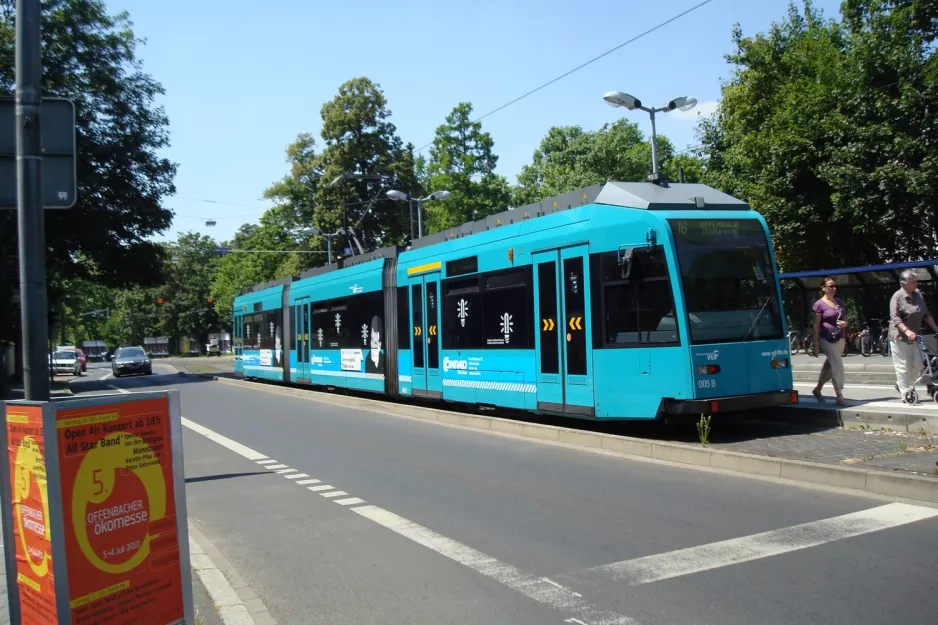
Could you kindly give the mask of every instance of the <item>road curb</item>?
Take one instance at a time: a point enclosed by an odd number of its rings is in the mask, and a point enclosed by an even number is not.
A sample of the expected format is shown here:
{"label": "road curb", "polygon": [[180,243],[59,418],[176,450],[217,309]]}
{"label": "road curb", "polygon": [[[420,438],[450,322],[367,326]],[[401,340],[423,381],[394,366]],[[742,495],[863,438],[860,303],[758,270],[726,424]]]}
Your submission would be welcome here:
{"label": "road curb", "polygon": [[601,450],[606,453],[642,459],[651,459],[677,464],[717,469],[745,475],[776,478],[797,482],[845,489],[889,497],[900,497],[938,504],[938,479],[917,475],[841,466],[823,463],[721,450],[691,444],[651,440],[506,419],[490,416],[464,414],[409,404],[398,404],[363,398],[322,393],[315,390],[275,386],[221,377],[209,374],[196,374],[202,377],[235,386],[261,388],[268,392],[388,414],[394,414],[478,430],[488,430],[529,439],[560,443],[585,450]]}
{"label": "road curb", "polygon": [[198,576],[214,605],[224,625],[276,625],[276,621],[269,613],[266,607],[240,575],[214,545],[200,530],[190,518],[188,525],[190,549],[190,565],[194,573]]}

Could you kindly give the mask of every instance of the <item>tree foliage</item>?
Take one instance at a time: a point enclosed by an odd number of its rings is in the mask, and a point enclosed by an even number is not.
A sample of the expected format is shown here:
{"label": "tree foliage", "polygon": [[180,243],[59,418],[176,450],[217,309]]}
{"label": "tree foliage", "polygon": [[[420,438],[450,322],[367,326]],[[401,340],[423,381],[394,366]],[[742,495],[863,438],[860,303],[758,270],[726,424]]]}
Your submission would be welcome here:
{"label": "tree foliage", "polygon": [[[168,145],[167,117],[154,102],[164,89],[144,71],[137,54],[138,43],[127,14],[109,15],[101,0],[47,0],[42,3],[42,94],[70,98],[76,105],[78,200],[71,210],[45,212],[48,275],[56,277],[49,285],[50,308],[61,306],[62,284],[82,278],[112,287],[160,281],[162,266],[161,248],[147,238],[170,227],[172,212],[160,206],[163,198],[174,193],[175,165],[157,153]],[[0,91],[9,95],[15,92],[14,1],[0,0]],[[16,255],[16,216],[14,211],[0,211],[0,261]],[[10,329],[16,324],[17,309],[4,304],[0,309],[0,326]],[[19,285],[0,276],[2,301],[9,302]]]}
{"label": "tree foliage", "polygon": [[211,289],[215,278],[217,259],[215,241],[210,237],[193,232],[181,234],[175,243],[167,247],[171,258],[167,281],[160,291],[163,302],[161,309],[162,315],[168,318],[168,334],[173,337],[190,337],[197,340],[199,345],[204,345],[207,341],[208,334],[219,330],[219,318],[211,301]]}
{"label": "tree foliage", "polygon": [[386,197],[384,192],[390,188],[383,181],[346,179],[336,184],[330,184],[343,173],[370,176],[392,176],[391,184],[404,191],[415,190],[413,146],[403,144],[393,123],[389,121],[391,114],[381,87],[364,76],[346,82],[340,86],[338,95],[321,108],[323,149],[316,162],[324,184],[319,185],[315,198],[317,206],[313,225],[328,233],[347,225],[353,227],[364,249],[371,249],[403,243],[409,236],[410,229],[406,207]]}
{"label": "tree foliage", "polygon": [[[606,124],[596,131],[586,131],[580,126],[551,127],[533,154],[532,163],[523,167],[514,190],[514,205],[523,205],[588,186],[609,181],[643,181],[651,172],[651,144],[636,124],[623,119],[611,124]],[[678,180],[678,166],[684,167],[686,182],[698,181],[703,166],[696,157],[686,154],[675,156],[673,145],[665,136],[657,135],[658,160],[663,173],[671,180]]]}
{"label": "tree foliage", "polygon": [[506,209],[510,198],[510,188],[506,179],[495,172],[498,158],[493,149],[494,142],[489,134],[482,131],[481,122],[472,121],[472,104],[465,102],[457,105],[437,129],[430,150],[430,158],[425,169],[431,191],[448,190],[451,195],[446,201],[427,204],[425,232],[432,233],[480,219]]}
{"label": "tree foliage", "polygon": [[745,38],[737,27],[734,32],[735,51],[727,59],[736,67],[731,79],[724,84],[720,110],[699,129],[709,155],[706,180],[715,186],[747,200],[766,217],[772,229],[779,261],[786,270],[872,263],[934,255],[938,246],[938,220],[934,208],[938,193],[938,119],[930,111],[937,93],[933,11],[929,19],[923,3],[912,0],[849,0],[843,4],[844,21],[825,20],[809,1],[800,9],[791,4],[786,20],[773,24],[767,33]]}

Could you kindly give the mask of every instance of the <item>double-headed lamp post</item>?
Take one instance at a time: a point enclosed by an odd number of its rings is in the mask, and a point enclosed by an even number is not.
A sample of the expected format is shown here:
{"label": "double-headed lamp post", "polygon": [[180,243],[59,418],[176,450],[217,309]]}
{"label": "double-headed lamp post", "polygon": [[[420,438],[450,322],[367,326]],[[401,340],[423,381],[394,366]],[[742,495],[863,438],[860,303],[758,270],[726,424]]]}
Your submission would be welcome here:
{"label": "double-headed lamp post", "polygon": [[612,91],[604,94],[604,100],[612,107],[622,107],[632,110],[638,109],[648,113],[651,121],[651,137],[653,174],[648,179],[656,183],[659,179],[656,137],[655,114],[661,112],[669,112],[674,110],[687,111],[692,109],[697,103],[696,98],[684,96],[673,99],[664,106],[656,108],[643,106],[640,100],[623,92]]}
{"label": "double-headed lamp post", "polygon": [[417,205],[418,231],[418,238],[422,238],[422,208],[423,204],[431,201],[442,201],[448,199],[451,195],[449,191],[443,190],[435,192],[424,198],[412,198],[409,194],[395,190],[389,190],[386,194],[388,198],[398,201],[407,201],[411,208],[411,238],[413,241],[413,206],[411,202],[415,201]]}

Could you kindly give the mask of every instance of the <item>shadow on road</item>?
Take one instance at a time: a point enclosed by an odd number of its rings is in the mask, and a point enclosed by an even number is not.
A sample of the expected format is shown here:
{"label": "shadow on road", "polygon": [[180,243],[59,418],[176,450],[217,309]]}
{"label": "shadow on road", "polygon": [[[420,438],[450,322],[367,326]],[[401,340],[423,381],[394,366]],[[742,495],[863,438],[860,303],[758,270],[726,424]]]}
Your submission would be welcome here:
{"label": "shadow on road", "polygon": [[263,472],[250,472],[232,473],[212,475],[194,477],[186,478],[185,480],[186,484],[227,479],[250,476],[261,475],[273,475],[273,473],[268,471]]}

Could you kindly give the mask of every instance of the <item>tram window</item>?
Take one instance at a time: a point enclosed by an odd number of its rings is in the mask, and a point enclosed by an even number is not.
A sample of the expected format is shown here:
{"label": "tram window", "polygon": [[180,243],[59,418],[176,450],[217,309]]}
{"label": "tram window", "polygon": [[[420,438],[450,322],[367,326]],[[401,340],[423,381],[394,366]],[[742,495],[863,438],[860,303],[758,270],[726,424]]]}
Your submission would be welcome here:
{"label": "tram window", "polygon": [[313,304],[312,317],[310,331],[310,343],[314,349],[321,349],[329,347],[330,339],[330,331],[331,321],[327,303],[318,302]]}
{"label": "tram window", "polygon": [[442,331],[442,349],[475,349],[484,347],[482,324],[482,301],[478,277],[450,280],[444,282],[445,298],[443,308]]}
{"label": "tram window", "polygon": [[348,346],[349,336],[349,316],[345,300],[337,300],[330,303],[328,318],[328,325],[326,334],[328,338],[327,348],[340,348]]}
{"label": "tram window", "polygon": [[384,300],[382,291],[375,291],[350,297],[348,303],[348,326],[350,335],[349,342],[349,347],[360,347],[367,350],[371,342],[371,329],[373,321],[377,316],[378,324],[377,330],[380,336],[382,344],[384,344],[384,331],[383,327],[384,309]]}
{"label": "tram window", "polygon": [[420,368],[424,367],[424,359],[423,318],[422,285],[411,285],[412,293],[411,302],[413,318],[413,327],[409,329],[415,333],[419,327],[421,334],[419,337],[415,334],[413,345],[413,363],[414,367]]}
{"label": "tram window", "polygon": [[483,293],[484,336],[486,348],[526,349],[532,347],[533,333],[531,298],[525,270],[486,276],[486,287]]}
{"label": "tram window", "polygon": [[407,287],[397,287],[397,308],[398,330],[398,343],[399,349],[405,350],[410,349],[411,341],[411,330],[410,326]]}
{"label": "tram window", "polygon": [[263,323],[261,337],[261,349],[275,349],[275,339],[278,326],[276,311],[266,311],[263,315]]}
{"label": "tram window", "polygon": [[440,348],[438,343],[439,337],[430,332],[431,326],[436,333],[437,332],[438,312],[437,282],[427,282],[426,287],[426,306],[427,310],[426,337],[426,342],[428,351],[427,358],[427,364],[428,368],[435,369],[439,369],[439,358]]}
{"label": "tram window", "polygon": [[556,262],[551,261],[538,265],[538,275],[539,309],[541,318],[552,322],[553,327],[548,324],[547,329],[539,323],[541,344],[540,351],[541,373],[554,374],[559,373],[559,354],[557,334],[563,331],[563,320],[557,317],[557,291]]}
{"label": "tram window", "polygon": [[587,351],[585,329],[571,329],[567,327],[570,320],[576,318],[582,323],[585,313],[585,299],[584,292],[585,286],[583,257],[578,257],[563,259],[563,278],[565,293],[565,309],[564,330],[568,336],[566,347],[567,373],[573,375],[587,375]]}
{"label": "tram window", "polygon": [[603,280],[603,346],[672,345],[679,344],[679,337],[670,278],[663,250],[635,249],[629,279],[623,280],[616,253],[604,256],[601,262],[601,273]]}
{"label": "tram window", "polygon": [[296,325],[296,316],[295,312],[296,306],[289,306],[289,318],[291,322],[290,345],[290,350],[296,350],[297,346],[297,342],[296,340],[299,329]]}

